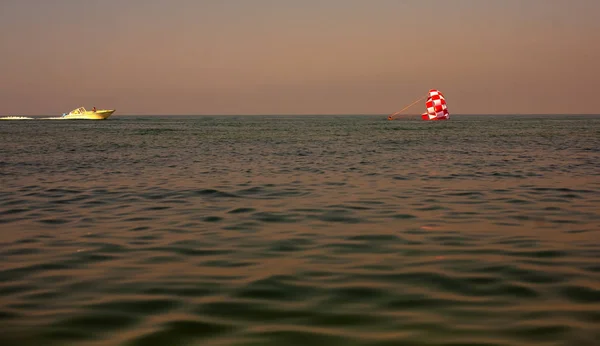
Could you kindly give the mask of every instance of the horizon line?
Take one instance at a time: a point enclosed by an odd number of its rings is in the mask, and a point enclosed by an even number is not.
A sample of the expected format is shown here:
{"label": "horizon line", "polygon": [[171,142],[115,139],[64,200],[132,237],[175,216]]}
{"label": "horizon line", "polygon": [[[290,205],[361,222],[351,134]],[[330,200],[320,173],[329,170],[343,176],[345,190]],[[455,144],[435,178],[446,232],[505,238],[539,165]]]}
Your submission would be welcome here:
{"label": "horizon line", "polygon": [[[309,113],[238,113],[216,114],[205,113],[203,114],[183,113],[175,114],[138,114],[133,113],[129,114],[120,114],[117,116],[383,116],[387,117],[389,113]],[[600,115],[600,113],[572,113],[568,114],[562,113],[455,113],[450,116],[512,116],[516,115],[521,116],[589,116]],[[13,115],[1,115],[4,116],[48,116],[53,114],[46,114],[24,115],[15,114]],[[421,114],[404,114],[399,117],[419,117]]]}

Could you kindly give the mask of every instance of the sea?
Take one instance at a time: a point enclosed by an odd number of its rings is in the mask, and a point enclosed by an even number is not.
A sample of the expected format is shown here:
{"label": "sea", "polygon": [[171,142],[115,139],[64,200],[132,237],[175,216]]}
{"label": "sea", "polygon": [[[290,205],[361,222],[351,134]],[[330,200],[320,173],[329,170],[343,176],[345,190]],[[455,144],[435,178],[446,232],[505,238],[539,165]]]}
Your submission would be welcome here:
{"label": "sea", "polygon": [[129,116],[116,114],[107,121],[0,121],[0,345],[156,346],[161,345],[252,346],[339,345],[484,346],[600,346],[600,115],[454,115],[449,121],[429,122],[408,118],[388,122],[385,115],[211,116]]}

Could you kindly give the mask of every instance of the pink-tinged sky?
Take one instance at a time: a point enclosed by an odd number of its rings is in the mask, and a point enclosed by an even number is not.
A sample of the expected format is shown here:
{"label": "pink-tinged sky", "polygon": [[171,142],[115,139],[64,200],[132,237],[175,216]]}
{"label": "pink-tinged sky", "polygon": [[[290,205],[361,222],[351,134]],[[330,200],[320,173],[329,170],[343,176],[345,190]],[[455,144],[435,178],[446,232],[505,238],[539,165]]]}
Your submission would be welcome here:
{"label": "pink-tinged sky", "polygon": [[[600,0],[0,0],[0,115],[46,115],[61,114],[79,106],[117,109],[120,114],[391,114],[423,95],[431,88],[438,88],[446,95],[450,112],[456,114],[525,113],[600,113],[596,105],[600,84]],[[425,106],[418,104],[408,113],[420,113]]]}

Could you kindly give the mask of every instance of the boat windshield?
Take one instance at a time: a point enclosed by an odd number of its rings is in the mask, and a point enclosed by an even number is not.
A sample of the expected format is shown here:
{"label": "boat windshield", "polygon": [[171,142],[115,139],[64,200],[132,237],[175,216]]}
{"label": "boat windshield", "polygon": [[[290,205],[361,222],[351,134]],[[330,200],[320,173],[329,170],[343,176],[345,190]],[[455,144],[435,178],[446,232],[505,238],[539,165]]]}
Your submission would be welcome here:
{"label": "boat windshield", "polygon": [[70,112],[70,114],[83,114],[87,111],[86,110],[84,107],[80,107]]}

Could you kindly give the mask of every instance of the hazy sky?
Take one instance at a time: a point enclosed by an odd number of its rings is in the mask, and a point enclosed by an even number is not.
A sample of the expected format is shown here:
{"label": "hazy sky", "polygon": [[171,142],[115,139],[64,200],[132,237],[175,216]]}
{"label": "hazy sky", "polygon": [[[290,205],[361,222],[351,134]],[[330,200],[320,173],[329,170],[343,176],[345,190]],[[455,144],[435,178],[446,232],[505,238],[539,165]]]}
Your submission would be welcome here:
{"label": "hazy sky", "polygon": [[[400,109],[433,88],[439,89],[446,95],[450,112],[456,114],[525,113],[600,113],[595,103],[600,86],[600,0],[0,0],[0,115],[22,114],[29,115],[61,114],[79,106],[117,109],[118,114],[389,114]],[[422,113],[424,105],[419,104],[408,113]]]}

